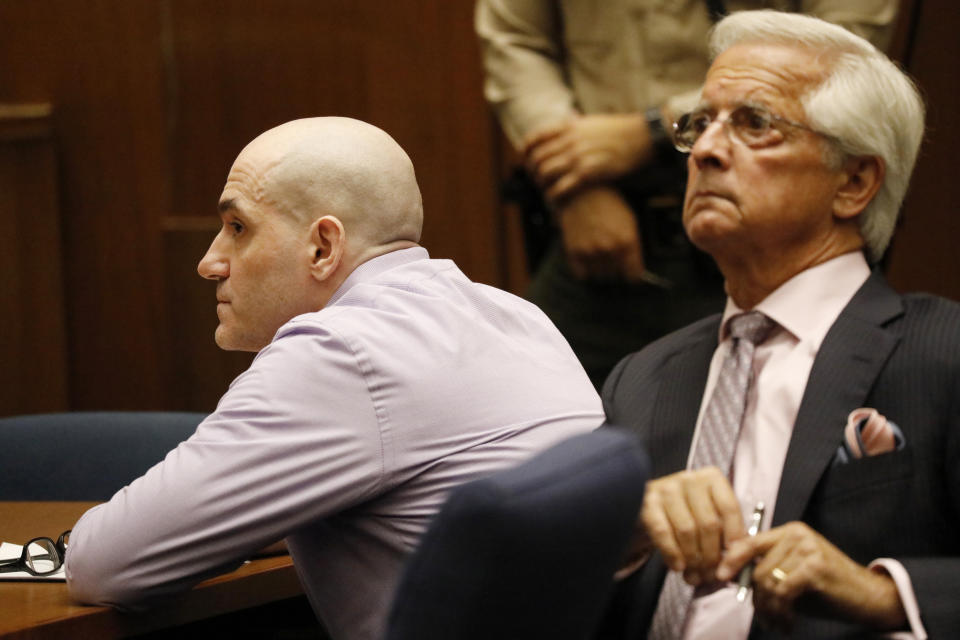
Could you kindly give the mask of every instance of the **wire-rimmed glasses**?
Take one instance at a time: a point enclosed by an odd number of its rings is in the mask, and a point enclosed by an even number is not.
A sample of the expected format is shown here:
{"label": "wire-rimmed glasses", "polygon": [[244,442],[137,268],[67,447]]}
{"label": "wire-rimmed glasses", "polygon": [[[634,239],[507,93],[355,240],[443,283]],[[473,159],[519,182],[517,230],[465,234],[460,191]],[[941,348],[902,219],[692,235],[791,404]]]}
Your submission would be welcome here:
{"label": "wire-rimmed glasses", "polygon": [[24,544],[20,558],[0,560],[0,573],[19,572],[26,572],[33,576],[46,576],[54,573],[62,567],[66,554],[71,530],[67,530],[60,535],[56,542],[48,537],[35,538]]}
{"label": "wire-rimmed glasses", "polygon": [[747,146],[754,149],[772,146],[784,140],[783,127],[792,127],[802,129],[831,140],[835,140],[832,136],[818,131],[806,125],[772,113],[763,107],[755,105],[745,104],[735,108],[724,118],[719,118],[709,109],[699,109],[683,115],[673,124],[672,137],[675,148],[684,153],[689,153],[697,141],[710,125],[715,122],[726,128],[727,132]]}

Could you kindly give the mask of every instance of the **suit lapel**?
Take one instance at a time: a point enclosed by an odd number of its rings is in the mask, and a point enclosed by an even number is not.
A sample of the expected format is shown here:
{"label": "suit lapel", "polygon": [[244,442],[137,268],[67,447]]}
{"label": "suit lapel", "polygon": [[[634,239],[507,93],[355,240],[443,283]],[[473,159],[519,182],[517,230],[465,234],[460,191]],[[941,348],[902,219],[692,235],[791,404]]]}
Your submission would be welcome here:
{"label": "suit lapel", "polygon": [[864,284],[840,315],[827,334],[816,356],[800,406],[785,461],[772,526],[801,518],[815,486],[830,463],[841,440],[842,432],[849,412],[863,405],[874,382],[899,340],[899,335],[883,326],[903,312],[899,296],[889,288],[880,276],[873,274]]}
{"label": "suit lapel", "polygon": [[717,346],[719,317],[717,323],[711,323],[701,332],[691,337],[690,342],[664,365],[661,379],[669,382],[661,383],[652,414],[650,450],[657,452],[653,464],[655,476],[665,475],[685,468],[709,369],[710,360]]}
{"label": "suit lapel", "polygon": [[[712,356],[716,348],[720,316],[713,322],[709,322],[690,335],[671,357],[665,361],[656,375],[659,380],[650,414],[650,423],[645,427],[649,434],[648,449],[651,453],[652,476],[657,477],[669,474],[685,468]],[[641,572],[631,579],[628,633],[623,637],[644,638],[652,618],[666,571],[666,567],[659,553],[655,551]]]}

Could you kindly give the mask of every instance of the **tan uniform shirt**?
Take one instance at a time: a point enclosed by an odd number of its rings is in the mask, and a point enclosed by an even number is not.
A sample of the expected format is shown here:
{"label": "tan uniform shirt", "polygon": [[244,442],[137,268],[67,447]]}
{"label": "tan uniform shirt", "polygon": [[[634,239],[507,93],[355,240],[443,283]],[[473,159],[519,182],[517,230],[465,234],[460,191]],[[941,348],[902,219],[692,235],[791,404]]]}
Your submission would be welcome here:
{"label": "tan uniform shirt", "polygon": [[[663,105],[673,118],[692,108],[709,65],[706,37],[712,25],[704,0],[477,0],[476,28],[481,44],[486,77],[484,90],[506,133],[516,147],[530,132],[578,113],[614,113],[637,112]],[[728,12],[751,9],[799,10],[846,27],[884,49],[889,43],[898,2],[894,0],[727,0]]]}

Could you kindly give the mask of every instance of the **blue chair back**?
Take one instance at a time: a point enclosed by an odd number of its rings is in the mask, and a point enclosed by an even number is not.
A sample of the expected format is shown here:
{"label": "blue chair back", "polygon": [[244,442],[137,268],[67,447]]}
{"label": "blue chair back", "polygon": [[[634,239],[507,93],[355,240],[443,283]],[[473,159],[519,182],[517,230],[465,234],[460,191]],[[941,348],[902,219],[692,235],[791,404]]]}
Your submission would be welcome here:
{"label": "blue chair back", "polygon": [[387,640],[462,640],[517,639],[581,640],[592,637],[614,587],[613,574],[623,559],[640,508],[650,463],[634,436],[610,427],[564,441],[516,467],[454,489],[408,562],[399,583],[389,619]]}
{"label": "blue chair back", "polygon": [[71,501],[104,501],[165,457],[167,453],[192,434],[205,415],[200,413],[155,412],[70,412],[28,415],[0,418],[0,500]]}

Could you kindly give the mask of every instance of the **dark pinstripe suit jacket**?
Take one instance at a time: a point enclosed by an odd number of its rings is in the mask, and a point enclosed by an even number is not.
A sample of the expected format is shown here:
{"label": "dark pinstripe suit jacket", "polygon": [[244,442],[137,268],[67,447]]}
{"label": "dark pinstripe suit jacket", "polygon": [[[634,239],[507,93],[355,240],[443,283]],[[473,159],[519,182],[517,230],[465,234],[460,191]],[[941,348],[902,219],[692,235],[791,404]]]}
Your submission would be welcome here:
{"label": "dark pinstripe suit jacket", "polygon": [[[897,295],[876,273],[867,280],[831,327],[815,359],[791,438],[772,522],[773,527],[796,519],[808,523],[855,560],[864,564],[880,556],[900,560],[910,573],[926,627],[932,638],[953,637],[960,632],[960,304],[927,295]],[[677,331],[619,362],[604,386],[603,397],[608,422],[637,431],[650,453],[655,477],[684,468],[718,332],[719,314]],[[848,413],[857,407],[873,407],[903,428],[907,446],[899,451],[836,466],[830,464],[839,444]],[[656,555],[641,572],[620,586],[602,637],[643,638],[666,570]],[[809,618],[798,618],[793,637],[854,637],[865,632],[852,626]],[[750,637],[766,637],[756,625]]]}

